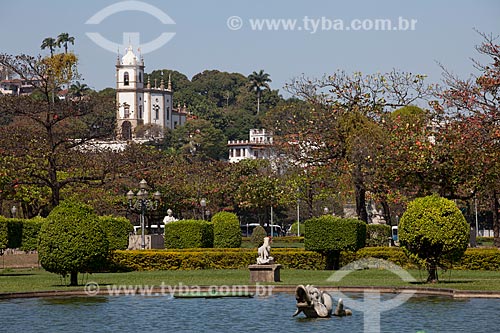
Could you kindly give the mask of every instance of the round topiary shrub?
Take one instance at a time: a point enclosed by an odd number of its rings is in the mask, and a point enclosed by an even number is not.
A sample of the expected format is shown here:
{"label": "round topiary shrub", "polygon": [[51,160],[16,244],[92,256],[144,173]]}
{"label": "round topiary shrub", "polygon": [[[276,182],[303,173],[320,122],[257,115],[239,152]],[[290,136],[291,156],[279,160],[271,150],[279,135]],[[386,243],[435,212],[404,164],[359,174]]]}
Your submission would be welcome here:
{"label": "round topiary shrub", "polygon": [[[291,225],[290,230],[291,235],[304,236],[305,232],[305,223],[300,223],[300,227],[299,224],[299,222],[295,222]],[[300,232],[300,235],[297,234]]]}
{"label": "round topiary shrub", "polygon": [[65,277],[70,274],[70,285],[78,285],[77,274],[98,271],[106,264],[108,252],[108,241],[106,233],[100,225],[97,217],[90,206],[75,202],[64,202],[53,209],[42,225],[39,234],[39,242],[38,253],[41,266],[48,271],[59,274]]}
{"label": "round topiary shrub", "polygon": [[408,204],[408,208],[401,218],[398,228],[400,245],[407,253],[409,257],[427,268],[428,272],[427,282],[438,282],[437,267],[445,267],[449,264],[460,259],[466,251],[469,240],[470,228],[461,212],[454,202],[436,195],[433,195],[422,198],[418,198]]}
{"label": "round topiary shrub", "polygon": [[242,238],[240,225],[239,220],[236,214],[228,212],[219,212],[213,216],[211,220],[214,225],[214,248],[238,248],[241,246]]}
{"label": "round topiary shrub", "polygon": [[256,226],[252,232],[251,239],[250,239],[253,244],[258,247],[259,247],[263,244],[265,236],[266,237],[267,237],[267,233],[263,226],[258,225],[260,226]]}

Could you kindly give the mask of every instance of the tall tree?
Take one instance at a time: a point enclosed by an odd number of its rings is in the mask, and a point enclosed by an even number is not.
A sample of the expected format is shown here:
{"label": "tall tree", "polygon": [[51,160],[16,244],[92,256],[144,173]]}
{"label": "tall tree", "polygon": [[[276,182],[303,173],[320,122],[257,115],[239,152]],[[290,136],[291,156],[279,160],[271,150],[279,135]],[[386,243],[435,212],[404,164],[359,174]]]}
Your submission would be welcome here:
{"label": "tall tree", "polygon": [[258,72],[254,72],[248,76],[249,84],[249,88],[251,91],[255,91],[255,92],[257,96],[257,115],[260,111],[260,101],[263,89],[264,90],[270,90],[270,87],[268,83],[273,81],[270,78],[268,73],[265,73],[262,69]]}
{"label": "tall tree", "polygon": [[65,53],[69,52],[68,51],[68,43],[72,43],[70,44],[74,45],[75,38],[71,36],[67,33],[62,33],[60,34],[59,34],[56,41],[56,45],[60,48],[62,44],[64,47]]}
{"label": "tall tree", "polygon": [[76,81],[73,85],[72,83],[69,89],[69,92],[71,95],[80,99],[91,90],[88,86],[87,84],[81,83],[79,82],[81,81]]}
{"label": "tall tree", "polygon": [[493,213],[494,246],[500,247],[500,206],[499,202],[500,190],[500,140],[500,48],[498,38],[490,34],[479,33],[484,40],[476,49],[479,54],[489,60],[487,64],[474,60],[474,67],[480,72],[465,79],[461,79],[443,67],[445,80],[447,86],[441,95],[444,101],[443,105],[435,104],[436,109],[444,115],[450,115],[467,125],[474,124],[479,131],[471,133],[479,137],[481,145],[474,158],[480,157],[483,162],[481,180],[470,189],[474,192],[483,188],[485,193],[491,200],[491,209]]}
{"label": "tall tree", "polygon": [[293,152],[295,161],[300,165],[329,165],[341,174],[348,171],[351,175],[358,217],[365,221],[369,220],[366,208],[366,192],[370,190],[370,184],[373,171],[373,162],[376,155],[381,153],[381,141],[384,134],[379,127],[384,115],[395,108],[408,105],[429,96],[432,90],[424,84],[424,76],[395,71],[385,74],[364,75],[357,73],[350,75],[340,70],[332,75],[319,79],[298,78],[286,87],[290,93],[309,102],[307,107],[289,112],[281,112],[277,115],[270,115],[272,130],[276,133],[275,141],[287,150]]}
{"label": "tall tree", "polygon": [[101,182],[108,169],[105,155],[94,151],[86,151],[80,147],[92,139],[102,137],[114,124],[104,122],[100,119],[111,120],[110,118],[96,116],[99,112],[105,113],[110,109],[114,109],[114,101],[109,98],[97,96],[91,99],[61,101],[52,99],[52,92],[72,82],[77,74],[77,58],[73,53],[55,55],[49,58],[33,57],[25,55],[13,56],[2,54],[0,58],[0,64],[9,68],[22,79],[30,83],[38,93],[38,97],[28,96],[1,96],[0,101],[0,113],[11,115],[14,120],[7,126],[2,126],[0,138],[2,147],[1,156],[14,156],[16,160],[12,172],[16,176],[16,180],[12,185],[16,187],[35,185],[42,189],[49,188],[51,195],[50,202],[53,207],[60,203],[62,189],[72,184]]}
{"label": "tall tree", "polygon": [[47,48],[49,48],[51,56],[52,57],[54,53],[54,50],[55,48],[58,44],[55,39],[51,37],[47,37],[42,41],[41,48],[43,50]]}

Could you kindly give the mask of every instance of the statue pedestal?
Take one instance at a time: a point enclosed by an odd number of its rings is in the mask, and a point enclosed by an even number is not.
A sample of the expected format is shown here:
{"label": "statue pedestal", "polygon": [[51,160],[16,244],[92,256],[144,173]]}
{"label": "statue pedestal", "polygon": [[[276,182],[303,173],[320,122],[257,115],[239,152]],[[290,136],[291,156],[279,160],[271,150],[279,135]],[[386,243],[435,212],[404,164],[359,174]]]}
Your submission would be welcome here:
{"label": "statue pedestal", "polygon": [[[158,235],[154,234],[152,235],[145,235],[145,249],[163,249],[165,248],[164,241],[164,236],[162,235]],[[130,235],[129,238],[128,250],[139,250],[141,249],[142,241],[142,236],[140,235]]]}
{"label": "statue pedestal", "polygon": [[248,266],[250,271],[250,283],[263,282],[280,282],[280,270],[282,266],[279,264],[254,264]]}

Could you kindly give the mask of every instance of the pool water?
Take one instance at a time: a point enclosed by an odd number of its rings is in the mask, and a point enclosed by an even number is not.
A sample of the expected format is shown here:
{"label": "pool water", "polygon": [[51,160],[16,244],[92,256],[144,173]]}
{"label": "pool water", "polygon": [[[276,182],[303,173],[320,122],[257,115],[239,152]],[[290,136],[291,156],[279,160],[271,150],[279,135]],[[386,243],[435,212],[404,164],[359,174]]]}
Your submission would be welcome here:
{"label": "pool water", "polygon": [[[364,326],[364,312],[353,309],[353,316],[340,318],[308,319],[302,314],[296,317],[291,317],[295,311],[295,296],[288,293],[275,293],[270,296],[249,298],[177,299],[170,296],[115,296],[69,297],[10,299],[0,300],[0,332],[198,332],[376,332],[499,332],[497,317],[500,312],[500,299],[455,299],[443,297],[432,297],[414,296],[400,306],[380,313],[380,324],[375,323]],[[344,304],[348,309],[353,300],[363,300],[364,294],[347,294]],[[390,294],[381,294],[379,302],[389,301],[395,296]]]}

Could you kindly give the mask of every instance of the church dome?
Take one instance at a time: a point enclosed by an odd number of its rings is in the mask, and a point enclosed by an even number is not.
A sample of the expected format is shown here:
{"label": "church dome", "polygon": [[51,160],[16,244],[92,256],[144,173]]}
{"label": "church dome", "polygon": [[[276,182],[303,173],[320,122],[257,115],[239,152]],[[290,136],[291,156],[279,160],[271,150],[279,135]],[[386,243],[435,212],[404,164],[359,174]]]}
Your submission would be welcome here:
{"label": "church dome", "polygon": [[132,49],[132,45],[127,48],[127,52],[122,58],[122,65],[137,65],[137,58]]}

